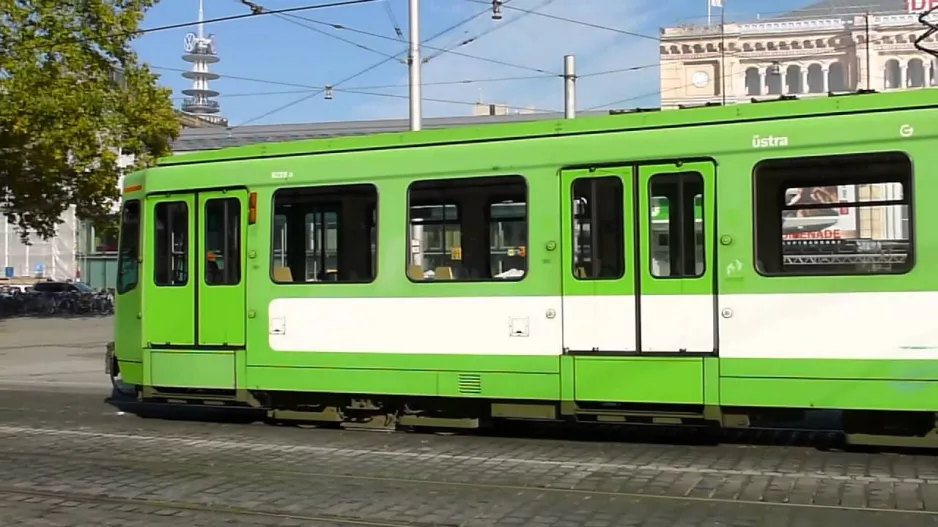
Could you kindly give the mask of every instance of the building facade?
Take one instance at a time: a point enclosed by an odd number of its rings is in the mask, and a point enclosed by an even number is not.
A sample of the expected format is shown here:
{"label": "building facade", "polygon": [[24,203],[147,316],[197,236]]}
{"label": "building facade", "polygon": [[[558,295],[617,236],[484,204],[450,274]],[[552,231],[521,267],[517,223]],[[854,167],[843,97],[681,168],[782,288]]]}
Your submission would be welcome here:
{"label": "building facade", "polygon": [[[783,96],[808,97],[825,95],[830,92],[885,91],[938,87],[938,67],[935,56],[917,49],[913,43],[928,29],[919,21],[919,12],[935,0],[827,0],[780,17],[743,22],[665,28],[661,30],[661,108],[668,109],[712,103],[735,104]],[[782,212],[783,246],[802,260],[828,261],[863,258],[868,265],[885,265],[904,254],[892,254],[893,248],[905,246],[910,238],[908,205],[865,205],[873,201],[902,199],[905,189],[898,182],[828,187],[788,188],[785,196],[790,209]],[[829,205],[812,211],[811,216],[799,216],[798,204]],[[922,42],[925,47],[938,50],[934,36]]]}
{"label": "building facade", "polygon": [[[879,91],[926,88],[938,85],[938,63],[934,56],[916,49],[913,42],[927,30],[918,19],[918,0],[828,0],[778,17],[745,22],[733,22],[663,28],[661,32],[660,54],[661,64],[661,106],[665,108],[724,101],[728,104],[747,102],[754,98],[769,98],[787,95],[802,97],[867,89]],[[938,39],[934,35],[921,43],[927,47],[938,50]]]}

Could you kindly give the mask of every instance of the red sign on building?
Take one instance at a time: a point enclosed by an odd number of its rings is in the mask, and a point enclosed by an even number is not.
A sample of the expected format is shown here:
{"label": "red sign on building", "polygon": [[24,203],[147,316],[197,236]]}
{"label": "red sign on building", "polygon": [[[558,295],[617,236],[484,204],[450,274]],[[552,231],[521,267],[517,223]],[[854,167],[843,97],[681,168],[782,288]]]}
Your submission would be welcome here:
{"label": "red sign on building", "polygon": [[933,8],[938,7],[938,0],[906,0],[906,8],[909,13],[918,13],[926,11]]}

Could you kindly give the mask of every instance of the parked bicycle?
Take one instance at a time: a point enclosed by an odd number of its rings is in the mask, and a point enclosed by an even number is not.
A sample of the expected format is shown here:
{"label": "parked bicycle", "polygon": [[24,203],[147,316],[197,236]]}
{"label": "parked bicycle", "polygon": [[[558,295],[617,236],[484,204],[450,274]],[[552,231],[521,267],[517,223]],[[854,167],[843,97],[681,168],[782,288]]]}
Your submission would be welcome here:
{"label": "parked bicycle", "polygon": [[30,317],[106,316],[114,314],[114,290],[98,290],[77,282],[62,282],[48,281],[37,283],[27,288],[12,286],[0,286],[0,319],[15,317]]}

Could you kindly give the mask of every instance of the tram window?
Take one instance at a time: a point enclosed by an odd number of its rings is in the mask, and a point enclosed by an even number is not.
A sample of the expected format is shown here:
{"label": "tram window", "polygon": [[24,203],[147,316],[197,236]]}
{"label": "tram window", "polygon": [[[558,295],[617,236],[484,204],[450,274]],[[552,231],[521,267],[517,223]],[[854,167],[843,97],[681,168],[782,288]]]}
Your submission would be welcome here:
{"label": "tram window", "polygon": [[154,246],[155,252],[154,279],[157,286],[185,286],[188,282],[188,258],[189,254],[188,205],[183,201],[157,203],[155,207],[155,229]]}
{"label": "tram window", "polygon": [[377,187],[371,184],[353,184],[311,187],[287,188],[276,191],[273,200],[273,220],[271,278],[275,283],[369,283],[375,280],[377,268]]}
{"label": "tram window", "polygon": [[205,250],[204,277],[206,285],[238,285],[241,280],[241,201],[237,198],[208,199],[205,204]]}
{"label": "tram window", "polygon": [[139,276],[140,210],[140,202],[136,200],[125,202],[121,218],[118,263],[117,294],[124,294],[137,287]]}
{"label": "tram window", "polygon": [[754,222],[756,268],[763,275],[852,275],[905,273],[914,265],[911,213],[912,195],[912,164],[904,153],[857,154],[762,161],[754,169]]}
{"label": "tram window", "polygon": [[621,179],[616,176],[593,178],[579,178],[574,181],[572,187],[573,272],[575,277],[582,280],[611,279],[621,278],[625,271],[623,188]]}
{"label": "tram window", "polygon": [[701,174],[694,172],[659,174],[652,177],[649,183],[649,238],[650,268],[652,276],[659,278],[687,278],[704,276],[705,268],[705,230],[703,208],[703,179]]}
{"label": "tram window", "polygon": [[495,176],[454,179],[417,181],[408,190],[409,207],[408,212],[409,236],[407,242],[407,276],[413,281],[515,281],[523,279],[527,271],[528,252],[527,185],[522,176]]}

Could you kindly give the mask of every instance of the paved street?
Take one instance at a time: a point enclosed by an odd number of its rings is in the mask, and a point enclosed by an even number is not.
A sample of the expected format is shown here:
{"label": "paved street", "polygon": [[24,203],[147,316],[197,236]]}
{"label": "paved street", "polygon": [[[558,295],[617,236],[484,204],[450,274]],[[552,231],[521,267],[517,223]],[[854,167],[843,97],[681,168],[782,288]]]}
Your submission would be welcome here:
{"label": "paved street", "polygon": [[0,525],[84,526],[89,525],[133,525],[454,526],[729,526],[938,525],[938,457],[828,452],[802,447],[722,445],[717,447],[463,435],[389,434],[275,426],[146,419],[124,414],[102,402],[110,387],[101,372],[101,346],[108,337],[107,321],[21,321],[0,323],[0,502]]}
{"label": "paved street", "polygon": [[112,340],[113,317],[90,317],[86,318],[63,319],[23,318],[0,320],[0,388],[9,389],[19,388],[32,389],[43,386],[47,389],[63,389],[89,391],[110,390],[110,383],[103,373],[103,351],[106,342]]}
{"label": "paved street", "polygon": [[100,395],[19,391],[0,393],[0,525],[61,525],[118,524],[125,525],[418,525],[477,526],[488,525],[560,526],[783,525],[938,525],[938,461],[931,457],[822,452],[809,448],[727,446],[701,447],[416,434],[385,434],[285,427],[139,419],[104,405]]}

